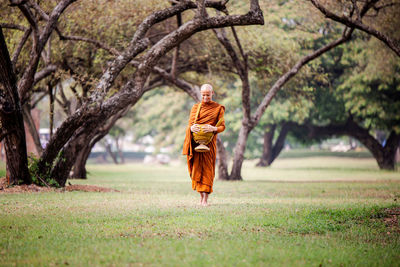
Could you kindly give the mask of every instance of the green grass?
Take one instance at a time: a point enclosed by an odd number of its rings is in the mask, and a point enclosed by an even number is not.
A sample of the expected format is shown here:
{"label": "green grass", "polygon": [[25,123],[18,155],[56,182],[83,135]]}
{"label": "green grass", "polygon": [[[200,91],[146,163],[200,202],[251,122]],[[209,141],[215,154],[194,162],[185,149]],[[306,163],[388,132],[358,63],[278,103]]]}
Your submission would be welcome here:
{"label": "green grass", "polygon": [[353,159],[332,157],[278,159],[271,168],[255,168],[252,161],[245,162],[243,170],[244,182],[215,182],[214,192],[210,197],[210,207],[204,208],[197,206],[199,196],[192,189],[185,165],[159,166],[137,165],[89,165],[89,180],[71,180],[71,184],[93,184],[117,189],[122,192],[104,193],[64,192],[13,194],[0,194],[0,266],[52,266],[68,264],[74,266],[289,266],[400,266],[400,233],[386,226],[383,220],[385,208],[397,206],[400,198],[400,172],[379,171],[373,159]]}

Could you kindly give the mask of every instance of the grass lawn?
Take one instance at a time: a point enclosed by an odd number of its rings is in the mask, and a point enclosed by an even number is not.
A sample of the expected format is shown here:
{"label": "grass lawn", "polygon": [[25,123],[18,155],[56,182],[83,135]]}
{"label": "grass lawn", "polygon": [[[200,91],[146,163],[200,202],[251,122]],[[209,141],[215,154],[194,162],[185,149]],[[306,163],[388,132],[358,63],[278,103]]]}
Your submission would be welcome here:
{"label": "grass lawn", "polygon": [[278,159],[271,168],[254,168],[255,162],[245,162],[243,170],[244,182],[214,182],[214,192],[210,197],[210,206],[206,208],[198,207],[199,196],[192,189],[185,165],[153,166],[140,164],[122,165],[89,165],[89,180],[71,180],[71,184],[90,184],[113,188],[121,191],[110,193],[64,192],[9,194],[0,194],[0,266],[58,266],[62,265],[81,266],[205,266],[400,266],[400,236],[399,227],[387,226],[384,221],[385,209],[400,206],[400,172],[379,171],[374,160],[370,158],[310,157]]}

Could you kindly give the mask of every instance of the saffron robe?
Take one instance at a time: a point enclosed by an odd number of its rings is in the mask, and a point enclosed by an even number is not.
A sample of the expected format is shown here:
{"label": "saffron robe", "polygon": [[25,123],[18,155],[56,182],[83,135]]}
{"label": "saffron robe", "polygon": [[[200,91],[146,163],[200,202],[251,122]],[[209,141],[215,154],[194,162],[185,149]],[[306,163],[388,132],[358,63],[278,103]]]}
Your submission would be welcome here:
{"label": "saffron robe", "polygon": [[[195,104],[192,108],[190,115],[183,148],[183,155],[187,155],[187,163],[190,176],[192,180],[192,189],[201,192],[211,193],[215,174],[216,150],[217,152],[216,146],[217,134],[225,130],[225,122],[223,118],[224,116],[225,107],[213,101],[205,103],[203,102],[196,122],[194,122],[199,103]],[[217,127],[217,131],[214,135],[211,141],[207,146],[210,148],[210,152],[197,152],[193,149],[198,145],[193,139],[192,133],[190,129],[193,124],[207,124],[215,126],[222,117],[221,125]]]}

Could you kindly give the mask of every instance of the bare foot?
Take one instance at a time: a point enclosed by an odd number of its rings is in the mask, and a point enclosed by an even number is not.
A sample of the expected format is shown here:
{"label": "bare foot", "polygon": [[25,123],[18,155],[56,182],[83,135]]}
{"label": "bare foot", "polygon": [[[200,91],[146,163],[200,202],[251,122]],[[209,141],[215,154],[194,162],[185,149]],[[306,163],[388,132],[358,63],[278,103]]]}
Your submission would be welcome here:
{"label": "bare foot", "polygon": [[201,199],[199,205],[202,205],[204,201],[204,194],[202,193],[200,193]]}

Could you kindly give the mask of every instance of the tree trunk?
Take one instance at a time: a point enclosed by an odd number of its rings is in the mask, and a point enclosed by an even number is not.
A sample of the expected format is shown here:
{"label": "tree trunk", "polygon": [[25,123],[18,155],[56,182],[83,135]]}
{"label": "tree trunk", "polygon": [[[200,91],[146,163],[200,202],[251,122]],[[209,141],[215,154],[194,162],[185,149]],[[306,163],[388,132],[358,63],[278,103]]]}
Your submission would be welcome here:
{"label": "tree trunk", "polygon": [[[77,161],[76,155],[79,155],[81,151],[84,151],[92,136],[94,135],[94,129],[87,131],[83,131],[78,135],[74,136],[71,140],[63,149],[55,165],[55,166],[51,172],[51,177],[55,178],[59,185],[64,187],[67,180],[73,167]],[[86,177],[86,171],[85,174]]]}
{"label": "tree trunk", "polygon": [[389,154],[387,157],[381,157],[377,159],[376,158],[379,168],[385,170],[395,170],[395,161],[393,156],[392,158]]}
{"label": "tree trunk", "polygon": [[49,111],[50,109],[49,116],[49,121],[50,139],[53,135],[54,123],[54,102],[53,87],[52,87],[49,82],[47,85],[49,97]]}
{"label": "tree trunk", "polygon": [[376,160],[380,169],[391,170],[395,170],[395,160],[396,150],[400,141],[400,135],[395,133],[394,131],[391,132],[386,142],[385,146],[382,146],[374,137],[369,134],[368,130],[361,127],[352,120],[347,123],[349,125],[348,134],[358,139],[372,154]]}
{"label": "tree trunk", "polygon": [[377,162],[380,169],[393,170],[395,169],[395,160],[396,150],[400,141],[400,134],[396,134],[393,130],[390,134],[386,142],[385,146],[382,146],[373,136],[369,134],[369,131],[365,129],[360,126],[350,117],[345,124],[337,125],[318,126],[310,125],[304,126],[309,132],[309,137],[312,138],[316,136],[347,135],[357,139],[370,151]]}
{"label": "tree trunk", "polygon": [[[86,179],[87,178],[86,163],[88,158],[89,158],[91,151],[95,144],[103,138],[108,133],[108,129],[112,128],[110,126],[104,130],[100,130],[91,140],[90,142],[86,142],[87,145],[83,148],[80,154],[75,162],[73,169],[73,173],[71,177],[76,178]],[[104,159],[105,161],[106,159],[106,153]],[[87,141],[90,138],[86,138]]]}
{"label": "tree trunk", "polygon": [[119,137],[116,137],[115,139],[116,147],[118,155],[119,161],[120,164],[124,164],[125,160],[124,161],[123,151],[122,144],[120,142]]}
{"label": "tree trunk", "polygon": [[376,148],[374,147],[369,148],[372,153],[377,161],[378,165],[380,169],[389,170],[395,170],[396,168],[396,153],[400,139],[400,134],[396,134],[393,130],[389,136],[384,147],[380,147],[379,151],[373,151],[371,150]]}
{"label": "tree trunk", "polygon": [[34,119],[32,118],[31,111],[30,107],[26,104],[23,107],[23,117],[25,122],[34,142],[37,153],[38,151],[39,157],[42,153],[43,149],[40,141],[40,137],[38,131],[38,129],[36,128]]}
{"label": "tree trunk", "polygon": [[273,144],[272,143],[276,126],[277,125],[273,124],[268,126],[267,125],[267,130],[265,131],[263,141],[264,139],[263,146],[263,151],[260,160],[256,165],[256,166],[263,167],[269,166],[269,163],[271,158],[272,152],[272,148]]}
{"label": "tree trunk", "polygon": [[235,150],[233,162],[232,171],[230,175],[229,180],[243,180],[241,173],[242,166],[244,159],[244,153],[246,148],[246,144],[251,128],[247,124],[243,123],[241,128],[239,134]]}
{"label": "tree trunk", "polygon": [[72,173],[71,178],[80,179],[87,179],[86,163],[91,151],[92,147],[93,146],[87,145],[86,146],[82,148],[82,149],[78,154],[75,161],[73,168],[73,172]]}
{"label": "tree trunk", "polygon": [[223,180],[229,180],[228,168],[227,161],[227,153],[225,148],[221,139],[217,135],[217,154],[218,174],[218,179]]}
{"label": "tree trunk", "polygon": [[282,150],[283,149],[286,138],[287,135],[291,125],[290,122],[284,122],[282,126],[278,137],[272,149],[271,157],[269,159],[268,165],[271,165],[274,160],[278,157]]}
{"label": "tree trunk", "polygon": [[[81,150],[74,164],[73,171],[71,177],[76,178],[86,179],[87,175],[87,172],[85,167],[87,160],[90,155],[91,151],[95,144],[105,137],[112,127],[114,126],[118,119],[125,115],[130,109],[129,105],[126,109],[116,114],[109,120],[103,125],[98,126],[97,128],[90,131],[91,135],[89,136],[83,136],[85,146]],[[120,156],[122,164],[124,162],[124,158],[122,152]],[[106,161],[106,153],[104,159]],[[86,141],[90,139],[90,142]]]}
{"label": "tree trunk", "polygon": [[111,157],[114,163],[114,164],[118,164],[118,161],[117,156],[112,150],[111,144],[106,141],[105,146],[107,152]]}
{"label": "tree trunk", "polygon": [[29,173],[27,156],[25,130],[24,127],[21,105],[17,90],[16,81],[6,43],[3,34],[1,26],[0,29],[0,76],[1,80],[0,89],[0,140],[4,138],[4,144],[7,161],[7,168],[9,175],[9,184],[17,184],[21,183],[30,184],[32,181]]}
{"label": "tree trunk", "polygon": [[[89,158],[91,151],[95,144],[103,138],[107,133],[107,131],[99,131],[99,132],[95,134],[93,138],[89,142],[85,141],[85,145],[81,150],[81,151],[76,159],[76,160],[73,167],[73,172],[71,176],[71,178],[76,178],[85,179],[87,178],[86,163],[88,158]],[[90,137],[86,136],[84,136],[80,138],[82,138],[85,140],[89,140]]]}

